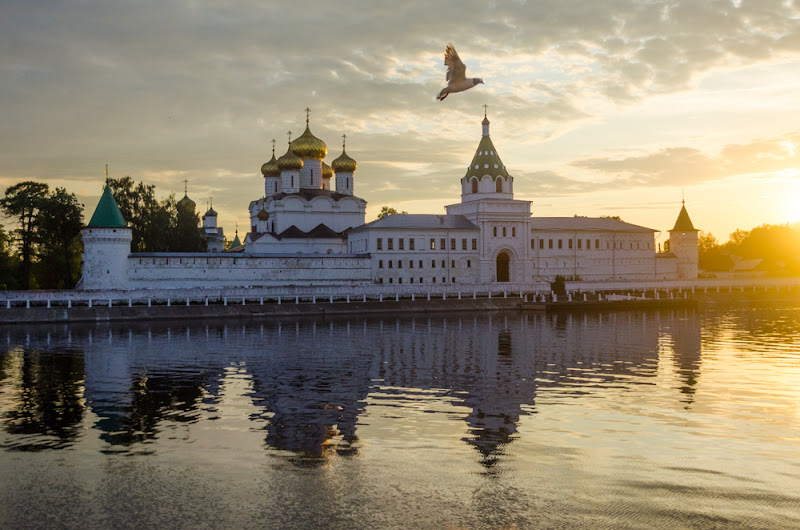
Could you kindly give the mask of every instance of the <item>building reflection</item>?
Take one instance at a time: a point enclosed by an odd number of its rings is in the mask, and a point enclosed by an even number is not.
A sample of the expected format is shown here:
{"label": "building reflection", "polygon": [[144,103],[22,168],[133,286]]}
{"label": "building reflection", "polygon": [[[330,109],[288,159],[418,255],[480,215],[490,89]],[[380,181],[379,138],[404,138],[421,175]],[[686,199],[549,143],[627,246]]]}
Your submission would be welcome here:
{"label": "building reflection", "polygon": [[[213,418],[227,370],[233,364],[250,374],[252,387],[247,396],[254,408],[253,425],[264,425],[266,446],[297,455],[298,465],[317,465],[333,454],[358,455],[358,429],[371,395],[408,389],[432,392],[465,409],[463,441],[475,449],[480,463],[489,471],[501,461],[510,444],[519,437],[520,420],[550,402],[568,402],[615,385],[650,384],[657,373],[660,338],[664,333],[672,337],[676,368],[684,377],[684,395],[692,395],[700,371],[700,320],[662,311],[586,314],[497,313],[472,317],[312,320],[226,324],[78,326],[47,328],[47,356],[13,346],[22,342],[40,347],[45,343],[42,327],[33,336],[20,330],[6,338],[12,349],[0,357],[0,390],[11,388],[22,398],[2,402],[3,429],[10,435],[30,433],[52,435],[64,441],[76,437],[84,414],[84,402],[95,418],[93,426],[111,451],[131,450],[156,438],[163,429]],[[80,346],[75,355],[67,353],[70,346]]]}

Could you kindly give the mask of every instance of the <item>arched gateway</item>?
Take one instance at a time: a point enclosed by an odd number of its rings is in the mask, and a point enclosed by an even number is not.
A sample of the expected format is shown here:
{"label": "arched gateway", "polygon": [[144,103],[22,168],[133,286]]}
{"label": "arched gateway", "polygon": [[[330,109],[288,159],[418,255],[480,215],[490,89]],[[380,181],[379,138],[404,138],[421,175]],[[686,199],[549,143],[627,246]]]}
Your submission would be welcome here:
{"label": "arched gateway", "polygon": [[507,252],[503,251],[498,254],[496,260],[496,274],[497,282],[510,282],[510,257]]}

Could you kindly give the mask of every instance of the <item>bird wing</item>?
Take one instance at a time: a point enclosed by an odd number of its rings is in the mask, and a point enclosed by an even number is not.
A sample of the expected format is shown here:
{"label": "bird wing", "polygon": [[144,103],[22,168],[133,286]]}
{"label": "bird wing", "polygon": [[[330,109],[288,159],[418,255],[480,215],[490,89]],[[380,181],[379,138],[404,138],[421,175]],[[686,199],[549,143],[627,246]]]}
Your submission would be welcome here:
{"label": "bird wing", "polygon": [[457,83],[466,79],[465,75],[466,67],[458,55],[452,43],[451,43],[446,46],[444,63],[447,67],[446,81],[449,83]]}

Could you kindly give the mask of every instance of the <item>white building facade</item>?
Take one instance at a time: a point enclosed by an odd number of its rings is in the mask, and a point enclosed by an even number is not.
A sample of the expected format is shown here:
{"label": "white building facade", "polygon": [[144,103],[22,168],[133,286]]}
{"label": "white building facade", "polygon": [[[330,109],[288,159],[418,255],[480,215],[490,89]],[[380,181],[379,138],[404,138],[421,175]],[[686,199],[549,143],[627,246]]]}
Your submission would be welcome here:
{"label": "white building facade", "polygon": [[[290,143],[285,155],[273,158],[261,167],[265,196],[249,202],[250,231],[236,251],[221,251],[221,229],[216,229],[216,212],[211,208],[203,217],[203,229],[210,238],[209,250],[216,254],[130,253],[130,229],[126,227],[110,193],[105,192],[96,212],[84,233],[84,270],[80,287],[88,289],[303,285],[530,284],[553,281],[558,277],[595,281],[692,279],[697,277],[697,235],[684,206],[670,235],[669,252],[656,252],[656,230],[608,218],[568,217],[532,217],[530,201],[514,199],[513,179],[502,162],[489,134],[489,120],[484,116],[481,139],[465,175],[461,179],[461,201],[446,207],[446,215],[396,214],[365,224],[366,201],[354,194],[357,163],[343,150],[330,166],[326,163],[327,145],[312,134],[307,120],[305,133]],[[127,239],[117,231],[104,235],[107,230],[127,231]]]}

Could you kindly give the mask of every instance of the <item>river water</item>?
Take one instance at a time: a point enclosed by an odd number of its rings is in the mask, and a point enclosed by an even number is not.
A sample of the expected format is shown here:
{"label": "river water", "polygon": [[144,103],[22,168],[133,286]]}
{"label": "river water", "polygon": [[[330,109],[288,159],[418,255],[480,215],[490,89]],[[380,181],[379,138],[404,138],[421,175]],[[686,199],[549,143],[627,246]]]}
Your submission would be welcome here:
{"label": "river water", "polygon": [[800,305],[763,305],[682,310],[556,315],[517,312],[439,317],[402,316],[370,319],[198,322],[77,326],[6,327],[0,331],[0,528],[738,528],[800,528]]}

